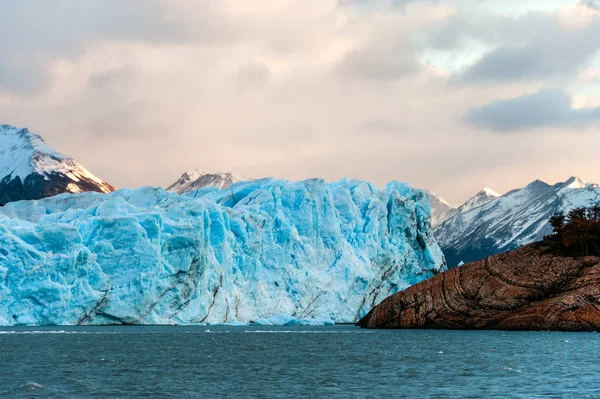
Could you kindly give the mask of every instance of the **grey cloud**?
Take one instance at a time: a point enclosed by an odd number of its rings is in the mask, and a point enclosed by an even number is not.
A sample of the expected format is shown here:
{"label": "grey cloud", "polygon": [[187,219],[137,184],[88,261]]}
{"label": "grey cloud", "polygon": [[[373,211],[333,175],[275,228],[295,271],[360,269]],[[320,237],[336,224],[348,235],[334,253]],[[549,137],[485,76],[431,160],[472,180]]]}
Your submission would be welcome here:
{"label": "grey cloud", "polygon": [[[491,49],[477,61],[453,77],[453,81],[459,83],[486,83],[550,79],[558,77],[569,77],[581,70],[600,48],[600,17],[590,19],[586,25],[566,28],[560,17],[556,13],[532,11],[518,18],[482,12],[476,14],[460,13],[448,19],[441,21],[419,37],[420,47],[451,52],[468,52],[469,47],[475,45],[486,46]],[[594,9],[599,2],[587,0],[586,5]]]}
{"label": "grey cloud", "polygon": [[361,47],[353,50],[347,53],[338,66],[338,70],[343,76],[356,77],[377,81],[387,81],[396,80],[410,76],[417,72],[420,68],[415,56],[410,38],[403,36],[389,38],[383,37],[379,37],[366,43]]}
{"label": "grey cloud", "polygon": [[535,45],[527,45],[525,46],[503,46],[485,55],[482,59],[467,70],[462,76],[462,80],[474,82],[522,80],[532,78],[547,77],[562,72],[571,72],[579,66],[576,62],[560,62],[566,59],[557,54],[554,55],[550,54],[540,47]]}
{"label": "grey cloud", "polygon": [[494,82],[515,81],[531,79],[545,79],[560,75],[568,75],[574,73],[580,69],[586,60],[593,56],[598,49],[598,44],[588,45],[580,45],[579,42],[565,43],[563,47],[558,43],[546,42],[516,46],[503,46],[487,54],[478,62],[464,72],[458,79],[469,82]]}
{"label": "grey cloud", "polygon": [[14,63],[9,60],[0,58],[0,89],[20,94],[31,94],[43,88],[47,81],[47,73],[43,66],[33,60],[30,60],[22,65]]}
{"label": "grey cloud", "polygon": [[158,135],[166,130],[166,127],[161,126],[159,118],[152,120],[152,123],[148,123],[148,114],[157,108],[152,104],[144,100],[138,100],[136,101],[109,103],[103,108],[96,111],[94,116],[91,116],[87,119],[88,129],[92,136],[96,138],[103,138],[114,137],[118,138],[133,137],[147,138]]}
{"label": "grey cloud", "polygon": [[131,1],[107,0],[61,0],[50,3],[31,0],[21,0],[17,2],[3,2],[1,7],[3,22],[0,26],[0,33],[13,40],[3,40],[0,45],[3,50],[16,50],[49,54],[56,52],[67,53],[80,50],[87,40],[116,40],[149,41],[153,43],[212,42],[228,37],[227,24],[223,23],[224,16],[217,13],[209,2],[203,2],[201,7],[197,7],[193,16],[183,11],[175,13],[169,8],[168,3],[159,0]]}
{"label": "grey cloud", "polygon": [[116,85],[121,86],[132,83],[136,79],[138,71],[130,67],[120,67],[122,68],[111,69],[91,76],[88,82],[89,87],[93,89],[103,89],[113,87]]}
{"label": "grey cloud", "polygon": [[598,0],[581,0],[579,4],[586,7],[597,10],[600,10],[600,1]]}
{"label": "grey cloud", "polygon": [[90,133],[91,137],[98,139],[129,138],[142,138],[153,139],[169,129],[161,119],[161,105],[155,96],[139,96],[140,88],[144,83],[144,75],[134,67],[119,67],[94,74],[89,78],[87,87],[79,102],[71,104],[73,114],[81,115],[81,120],[85,125],[84,129]]}
{"label": "grey cloud", "polygon": [[341,7],[355,6],[367,8],[376,6],[383,5],[399,9],[400,10],[404,10],[406,6],[410,3],[415,3],[419,2],[426,3],[438,3],[440,0],[338,0],[338,6]]}
{"label": "grey cloud", "polygon": [[[19,93],[24,89],[32,91],[42,88],[48,76],[46,69],[47,61],[55,58],[72,57],[83,51],[84,45],[91,42],[116,40],[150,42],[154,44],[186,43],[211,44],[232,40],[235,36],[233,25],[222,21],[225,17],[217,13],[207,2],[197,7],[193,16],[185,12],[173,13],[166,2],[155,0],[140,1],[100,0],[61,0],[50,2],[41,2],[33,0],[3,1],[0,10],[2,21],[0,28],[0,36],[6,39],[0,41],[0,90]],[[26,66],[18,68],[13,67],[16,61]]]}
{"label": "grey cloud", "polygon": [[465,70],[457,77],[457,81],[477,83],[531,80],[541,80],[561,76],[570,76],[580,70],[597,52],[600,48],[600,43],[597,39],[600,35],[600,21],[596,20],[586,27],[578,29],[564,29],[555,18],[543,17],[538,15],[525,18],[515,26],[517,32],[528,29],[530,33],[520,38],[511,38],[511,34],[507,33],[507,42],[498,46],[493,50],[484,55],[480,60]]}
{"label": "grey cloud", "polygon": [[600,124],[600,107],[593,108],[575,109],[571,108],[572,99],[561,90],[543,90],[538,92],[504,100],[497,100],[483,106],[469,109],[463,117],[466,122],[476,127],[499,132],[506,132],[544,127],[556,127],[581,128],[592,125]]}

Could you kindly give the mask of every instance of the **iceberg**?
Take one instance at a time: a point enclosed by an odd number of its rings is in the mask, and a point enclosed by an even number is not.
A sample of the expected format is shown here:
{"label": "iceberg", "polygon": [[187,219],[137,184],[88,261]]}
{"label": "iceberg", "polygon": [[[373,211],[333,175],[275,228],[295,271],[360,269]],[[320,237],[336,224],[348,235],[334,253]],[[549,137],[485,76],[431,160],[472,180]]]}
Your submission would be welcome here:
{"label": "iceberg", "polygon": [[271,179],[234,183],[226,189],[207,187],[180,195],[160,188],[124,189],[107,194],[94,193],[64,194],[40,200],[14,202],[0,208],[0,325],[195,324],[227,324],[260,322],[274,324],[355,323],[383,299],[445,269],[443,254],[432,235],[428,195],[423,191],[410,188],[406,183],[391,182],[382,190],[367,182],[346,179],[331,183],[316,179],[294,182]]}

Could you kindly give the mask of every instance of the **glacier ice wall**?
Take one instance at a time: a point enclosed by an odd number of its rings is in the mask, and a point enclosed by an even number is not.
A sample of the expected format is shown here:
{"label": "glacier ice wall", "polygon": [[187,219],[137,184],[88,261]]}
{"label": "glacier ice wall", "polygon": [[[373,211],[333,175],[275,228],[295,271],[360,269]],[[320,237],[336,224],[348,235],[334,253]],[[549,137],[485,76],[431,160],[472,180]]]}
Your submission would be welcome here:
{"label": "glacier ice wall", "polygon": [[180,195],[157,188],[124,189],[110,194],[85,193],[76,195],[65,194],[42,200],[11,203],[0,209],[0,324],[203,324],[249,322],[270,318],[316,321],[355,322],[385,297],[433,275],[445,267],[443,256],[430,230],[428,198],[423,191],[412,189],[405,184],[392,182],[383,191],[366,182],[344,180],[330,184],[318,179],[295,182],[264,179],[235,184],[224,190],[206,188]]}

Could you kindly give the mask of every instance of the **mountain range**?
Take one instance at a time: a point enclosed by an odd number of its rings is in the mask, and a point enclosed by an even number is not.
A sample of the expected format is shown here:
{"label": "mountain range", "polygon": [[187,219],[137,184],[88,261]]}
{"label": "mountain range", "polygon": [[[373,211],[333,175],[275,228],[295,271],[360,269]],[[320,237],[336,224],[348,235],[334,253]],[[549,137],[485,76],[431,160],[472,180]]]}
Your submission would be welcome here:
{"label": "mountain range", "polygon": [[[574,208],[596,204],[600,204],[600,188],[598,184],[589,183],[577,177],[572,177],[567,180],[553,185],[537,180],[519,189],[500,195],[489,189],[482,190],[460,207],[450,211],[444,206],[438,205],[439,200],[432,200],[432,220],[439,221],[435,226],[434,234],[444,253],[449,267],[455,266],[462,262],[470,262],[485,258],[491,255],[511,250],[532,242],[538,241],[551,232],[548,220],[555,213],[565,213]],[[448,215],[445,219],[440,217],[436,215]]]}
{"label": "mountain range", "polygon": [[[464,262],[475,261],[497,253],[504,252],[541,239],[551,231],[547,219],[556,212],[567,212],[574,207],[587,206],[600,203],[600,186],[575,177],[553,185],[537,180],[524,187],[501,195],[488,188],[483,189],[459,207],[454,207],[437,194],[424,190],[429,195],[431,212],[431,224],[434,229],[434,234],[444,253],[448,266],[452,267]],[[73,159],[50,148],[41,137],[25,128],[18,128],[8,125],[0,125],[0,207],[12,201],[39,199],[63,193],[80,193],[88,191],[107,193],[114,191],[112,186],[94,175]],[[180,195],[210,186],[223,190],[244,179],[232,173],[206,173],[198,168],[185,173],[166,190]]]}

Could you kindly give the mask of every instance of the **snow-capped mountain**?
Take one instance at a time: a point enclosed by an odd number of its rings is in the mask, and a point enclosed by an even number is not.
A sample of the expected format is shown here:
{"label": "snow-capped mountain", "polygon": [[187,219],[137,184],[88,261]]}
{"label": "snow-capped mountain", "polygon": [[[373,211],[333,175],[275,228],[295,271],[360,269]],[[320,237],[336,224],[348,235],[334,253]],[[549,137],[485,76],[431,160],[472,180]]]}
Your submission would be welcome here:
{"label": "snow-capped mountain", "polygon": [[455,213],[464,213],[470,211],[470,210],[484,205],[501,195],[492,190],[488,188],[484,188],[458,208]]}
{"label": "snow-capped mountain", "polygon": [[456,212],[456,208],[450,204],[438,195],[430,191],[424,190],[429,194],[431,213],[431,225],[433,229],[442,223]]}
{"label": "snow-capped mountain", "polygon": [[224,189],[237,182],[242,181],[242,178],[232,173],[217,173],[213,174],[204,172],[200,169],[194,169],[196,170],[191,170],[185,173],[174,183],[167,187],[167,190],[180,194],[205,187],[216,187],[220,189]]}
{"label": "snow-capped mountain", "polygon": [[483,190],[462,206],[455,213],[436,228],[434,234],[443,250],[450,268],[462,261],[468,262],[484,258],[490,255],[507,251],[541,239],[552,231],[547,220],[556,212],[566,212],[576,207],[600,204],[600,185],[586,182],[576,177],[572,177],[566,181],[551,185],[539,180],[535,181],[520,189],[513,190],[501,196],[490,190]]}
{"label": "snow-capped mountain", "polygon": [[440,196],[432,192],[425,190],[428,194],[430,199],[431,217],[431,224],[434,229],[453,216],[458,213],[463,213],[469,210],[483,205],[501,195],[488,188],[484,188],[474,196],[458,208],[451,205]]}
{"label": "snow-capped mountain", "polygon": [[12,201],[38,199],[62,193],[79,193],[87,191],[94,191],[102,193],[107,193],[115,190],[112,186],[95,176],[74,160],[50,148],[39,135],[35,134],[24,128],[18,128],[8,125],[0,125],[0,206]]}

